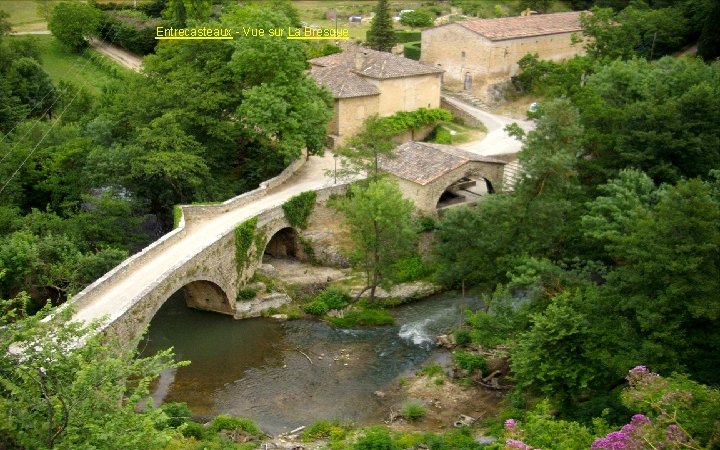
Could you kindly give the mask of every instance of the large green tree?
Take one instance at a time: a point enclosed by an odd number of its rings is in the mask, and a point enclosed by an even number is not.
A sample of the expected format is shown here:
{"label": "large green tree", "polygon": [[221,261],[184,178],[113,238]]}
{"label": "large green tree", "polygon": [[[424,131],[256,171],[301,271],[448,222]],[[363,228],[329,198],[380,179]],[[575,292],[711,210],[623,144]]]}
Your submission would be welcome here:
{"label": "large green tree", "polygon": [[48,22],[48,27],[58,40],[72,49],[78,51],[85,47],[87,44],[85,39],[95,33],[99,29],[101,15],[99,10],[90,5],[79,3],[67,3],[63,2],[58,4],[53,8],[52,13]]}
{"label": "large green tree", "polygon": [[366,186],[355,184],[351,185],[348,196],[337,200],[334,206],[343,213],[353,242],[352,260],[366,274],[365,287],[358,296],[370,289],[369,300],[374,300],[376,288],[380,285],[386,286],[392,281],[393,265],[396,261],[407,255],[412,251],[415,240],[415,233],[412,225],[411,214],[413,207],[412,202],[403,198],[396,184],[386,179],[375,179]]}
{"label": "large green tree", "polygon": [[386,0],[379,0],[375,9],[375,15],[372,21],[370,29],[367,34],[367,42],[368,46],[376,50],[389,52],[397,41],[393,31],[393,23],[390,15],[388,1]]}
{"label": "large green tree", "polygon": [[[149,397],[149,385],[164,369],[175,366],[170,350],[145,358],[138,358],[134,346],[123,347],[97,333],[97,325],[83,325],[61,321],[68,315],[63,313],[53,321],[43,323],[41,314],[7,324],[9,316],[3,314],[2,321],[6,326],[0,336],[0,445],[4,448],[27,448],[40,449],[63,448],[91,448],[120,449],[135,448],[160,449],[165,447],[174,435],[172,428],[160,431],[154,426],[168,419],[163,412],[152,407]],[[138,406],[142,406],[146,411],[137,413]]]}

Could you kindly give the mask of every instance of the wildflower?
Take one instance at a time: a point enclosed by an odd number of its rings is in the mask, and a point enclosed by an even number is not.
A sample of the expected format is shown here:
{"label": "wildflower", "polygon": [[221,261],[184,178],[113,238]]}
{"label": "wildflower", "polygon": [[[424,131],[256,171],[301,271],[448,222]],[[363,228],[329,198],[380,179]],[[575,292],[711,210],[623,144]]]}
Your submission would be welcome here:
{"label": "wildflower", "polygon": [[516,425],[516,421],[514,419],[510,418],[506,420],[505,419],[504,426],[507,429],[514,429]]}
{"label": "wildflower", "polygon": [[521,441],[513,439],[507,439],[505,445],[506,443],[506,448],[512,449],[527,450],[533,450],[531,446],[528,445]]}

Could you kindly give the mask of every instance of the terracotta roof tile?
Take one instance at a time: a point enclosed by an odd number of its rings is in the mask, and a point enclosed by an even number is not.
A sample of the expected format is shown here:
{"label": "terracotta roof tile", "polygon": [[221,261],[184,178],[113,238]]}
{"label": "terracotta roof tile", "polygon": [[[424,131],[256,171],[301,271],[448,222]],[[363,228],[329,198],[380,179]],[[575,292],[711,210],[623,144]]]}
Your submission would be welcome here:
{"label": "terracotta roof tile", "polygon": [[334,98],[346,98],[377,95],[381,94],[379,89],[359,76],[349,71],[343,67],[316,67],[311,68],[310,76],[319,84],[327,88],[332,94]]}
{"label": "terracotta roof tile", "polygon": [[474,161],[505,165],[503,161],[469,152],[452,146],[411,141],[396,147],[396,158],[381,157],[379,162],[381,170],[421,185],[426,185],[445,174],[459,167],[468,162]]}
{"label": "terracotta roof tile", "polygon": [[308,62],[315,66],[326,67],[343,67],[354,73],[371,78],[384,79],[430,74],[441,74],[443,70],[433,66],[386,52],[382,52],[360,47],[355,47],[344,52],[312,59]]}
{"label": "terracotta roof tile", "polygon": [[564,12],[566,13],[543,14],[521,17],[523,16],[491,19],[472,19],[461,21],[456,23],[493,41],[561,33],[581,31],[580,18],[581,12]]}

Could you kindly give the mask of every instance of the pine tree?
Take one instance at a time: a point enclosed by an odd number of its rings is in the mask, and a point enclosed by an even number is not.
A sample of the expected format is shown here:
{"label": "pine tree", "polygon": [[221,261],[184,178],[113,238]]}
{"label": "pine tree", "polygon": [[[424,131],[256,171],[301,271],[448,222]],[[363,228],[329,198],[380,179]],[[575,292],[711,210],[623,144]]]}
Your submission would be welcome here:
{"label": "pine tree", "polygon": [[393,31],[393,26],[392,19],[389,13],[387,0],[379,0],[375,10],[375,16],[372,22],[371,27],[367,34],[367,44],[373,49],[381,51],[389,52],[397,41]]}

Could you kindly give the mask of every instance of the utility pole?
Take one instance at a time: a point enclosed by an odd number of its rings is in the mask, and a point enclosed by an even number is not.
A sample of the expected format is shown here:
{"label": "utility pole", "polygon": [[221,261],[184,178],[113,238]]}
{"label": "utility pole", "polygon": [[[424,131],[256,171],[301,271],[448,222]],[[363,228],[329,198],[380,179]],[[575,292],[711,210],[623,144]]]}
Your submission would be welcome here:
{"label": "utility pole", "polygon": [[650,59],[651,60],[653,59],[654,49],[655,44],[658,31],[657,30],[654,34],[651,48]]}

